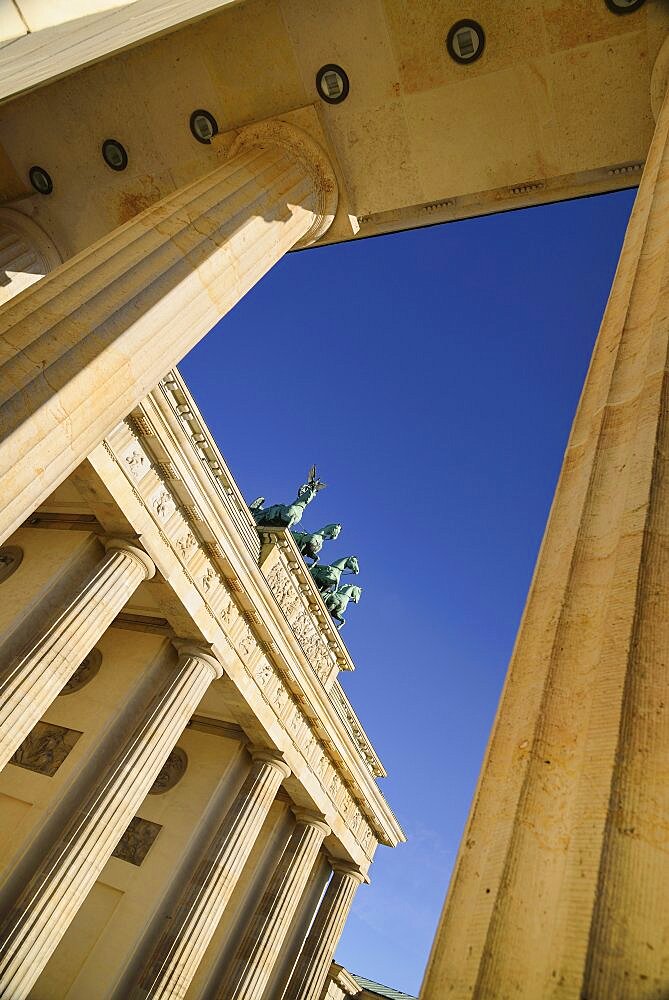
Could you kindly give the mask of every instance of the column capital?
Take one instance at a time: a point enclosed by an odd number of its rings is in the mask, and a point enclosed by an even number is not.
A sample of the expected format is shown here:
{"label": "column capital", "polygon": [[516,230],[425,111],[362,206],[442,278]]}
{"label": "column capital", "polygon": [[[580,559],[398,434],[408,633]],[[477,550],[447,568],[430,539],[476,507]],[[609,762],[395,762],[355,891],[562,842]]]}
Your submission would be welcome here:
{"label": "column capital", "polygon": [[280,751],[270,748],[266,748],[258,746],[250,746],[249,751],[254,762],[258,761],[272,765],[278,770],[282,772],[284,777],[288,777],[291,773],[291,769],[285,760],[284,756]]}
{"label": "column capital", "polygon": [[228,157],[233,157],[241,152],[254,147],[265,147],[269,145],[277,145],[289,151],[305,166],[313,182],[317,205],[314,208],[315,218],[310,228],[295,246],[299,248],[308,246],[314,243],[328,230],[334,219],[338,203],[338,184],[330,159],[320,144],[313,138],[299,127],[277,119],[271,119],[261,122],[251,124],[240,131],[229,150]]}
{"label": "column capital", "polygon": [[156,570],[155,565],[149,556],[135,540],[125,539],[117,537],[110,537],[105,542],[105,549],[107,552],[112,551],[120,551],[128,553],[142,566],[145,571],[146,575],[145,579],[148,580],[154,577]]}
{"label": "column capital", "polygon": [[362,871],[358,865],[348,861],[328,855],[328,862],[333,872],[349,876],[357,881],[361,884],[370,882],[369,877]]}
{"label": "column capital", "polygon": [[330,835],[331,829],[325,820],[325,816],[317,811],[296,807],[292,810],[297,824],[302,824],[313,827],[320,830],[326,837]]}
{"label": "column capital", "polygon": [[208,665],[214,672],[215,678],[220,678],[225,674],[222,666],[210,648],[206,645],[198,643],[193,640],[182,638],[175,638],[171,641],[181,658],[193,657],[202,661]]}

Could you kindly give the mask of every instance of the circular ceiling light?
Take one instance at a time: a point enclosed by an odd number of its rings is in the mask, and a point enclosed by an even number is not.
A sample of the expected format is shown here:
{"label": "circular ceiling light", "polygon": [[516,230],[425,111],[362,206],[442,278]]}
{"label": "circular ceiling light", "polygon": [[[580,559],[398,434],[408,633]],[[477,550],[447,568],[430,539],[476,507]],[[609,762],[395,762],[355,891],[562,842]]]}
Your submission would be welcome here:
{"label": "circular ceiling light", "polygon": [[48,172],[40,166],[34,165],[29,170],[29,179],[34,190],[43,195],[49,195],[53,190],[53,182]]}
{"label": "circular ceiling light", "polygon": [[210,144],[213,138],[218,132],[218,125],[213,115],[207,111],[202,109],[197,109],[190,115],[190,129],[192,134],[197,141],[204,144]]}
{"label": "circular ceiling light", "polygon": [[452,59],[461,64],[468,64],[474,62],[482,55],[485,45],[485,35],[482,26],[473,20],[463,19],[453,24],[447,35],[446,44],[447,50]]}
{"label": "circular ceiling light", "polygon": [[642,6],[645,0],[605,0],[606,5],[610,11],[616,14],[625,14],[634,12]]}
{"label": "circular ceiling light", "polygon": [[106,139],[102,146],[102,155],[105,162],[112,170],[118,171],[122,171],[128,166],[128,158],[126,150],[121,143],[114,139]]}
{"label": "circular ceiling light", "polygon": [[320,97],[326,102],[332,104],[338,104],[345,100],[349,92],[349,80],[347,74],[340,66],[333,64],[327,64],[320,68],[316,76],[316,87]]}

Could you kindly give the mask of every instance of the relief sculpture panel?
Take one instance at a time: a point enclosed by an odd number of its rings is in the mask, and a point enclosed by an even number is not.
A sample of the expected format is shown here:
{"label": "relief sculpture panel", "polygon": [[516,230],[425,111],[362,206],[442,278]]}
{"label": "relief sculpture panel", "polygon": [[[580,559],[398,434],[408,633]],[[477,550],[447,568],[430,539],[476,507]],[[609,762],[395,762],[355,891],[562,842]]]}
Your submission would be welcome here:
{"label": "relief sculpture panel", "polygon": [[111,856],[137,866],[141,865],[162,828],[162,825],[134,816]]}
{"label": "relief sculpture panel", "polygon": [[81,732],[53,724],[39,721],[11,758],[10,763],[50,777],[54,776],[81,736]]}
{"label": "relief sculpture panel", "polygon": [[327,681],[331,674],[334,665],[327,646],[324,642],[316,625],[307,611],[303,608],[300,596],[288,572],[281,563],[277,561],[267,576],[268,584],[291,626],[293,633],[300,644],[315,673],[323,681]]}

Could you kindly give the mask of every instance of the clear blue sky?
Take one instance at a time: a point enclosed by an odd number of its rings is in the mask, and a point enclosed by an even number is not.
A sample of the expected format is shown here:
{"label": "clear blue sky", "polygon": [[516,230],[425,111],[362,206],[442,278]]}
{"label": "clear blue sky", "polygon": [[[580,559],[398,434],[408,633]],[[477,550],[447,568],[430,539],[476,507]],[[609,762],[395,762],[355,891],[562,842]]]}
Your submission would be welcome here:
{"label": "clear blue sky", "polygon": [[390,775],[380,783],[408,836],[408,845],[377,851],[371,886],[360,889],[336,957],[350,970],[414,994],[419,987],[490,728],[582,382],[610,286],[634,192],[613,194],[288,255],[182,363],[181,369],[247,500],[262,494],[271,502],[290,502],[312,461],[329,485],[308,509],[303,524],[312,529],[341,520],[343,533],[327,550],[332,558],[355,553],[361,562],[362,603],[350,607],[344,635],[358,670],[341,679]]}

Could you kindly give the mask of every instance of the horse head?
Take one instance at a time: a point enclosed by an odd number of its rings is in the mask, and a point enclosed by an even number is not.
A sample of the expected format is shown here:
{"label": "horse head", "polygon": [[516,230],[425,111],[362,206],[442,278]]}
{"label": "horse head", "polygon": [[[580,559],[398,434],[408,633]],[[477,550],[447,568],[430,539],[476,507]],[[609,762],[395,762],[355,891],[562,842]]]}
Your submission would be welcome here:
{"label": "horse head", "polygon": [[351,556],[347,558],[345,568],[349,570],[354,574],[359,574],[359,565],[358,560],[356,556]]}
{"label": "horse head", "polygon": [[325,526],[320,532],[323,536],[325,538],[332,540],[336,539],[339,535],[342,527],[341,524],[333,523]]}
{"label": "horse head", "polygon": [[355,604],[359,603],[362,591],[362,587],[357,585],[347,584],[339,588],[339,592],[348,597]]}

